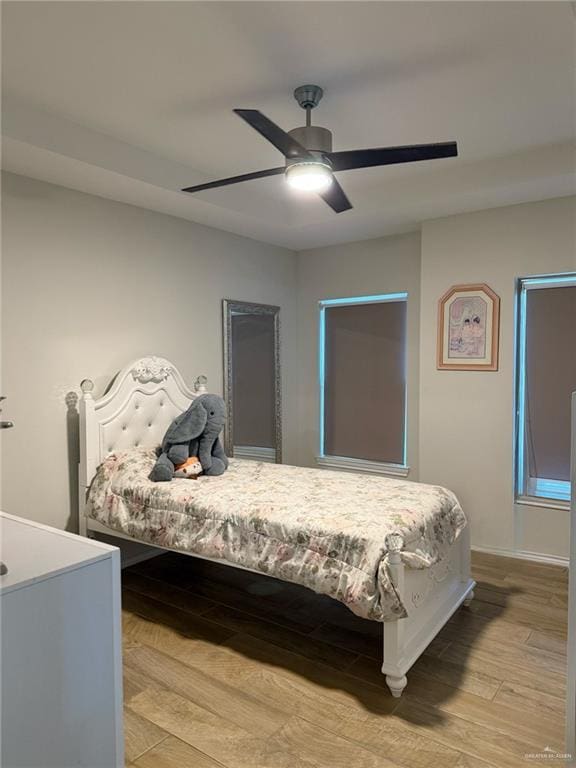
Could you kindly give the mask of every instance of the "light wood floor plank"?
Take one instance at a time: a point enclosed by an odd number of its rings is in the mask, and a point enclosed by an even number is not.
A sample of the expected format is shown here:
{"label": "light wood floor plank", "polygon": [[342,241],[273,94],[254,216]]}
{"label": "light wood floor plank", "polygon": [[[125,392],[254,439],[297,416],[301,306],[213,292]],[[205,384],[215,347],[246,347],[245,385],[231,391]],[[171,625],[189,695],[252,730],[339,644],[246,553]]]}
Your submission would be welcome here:
{"label": "light wood floor plank", "polygon": [[127,656],[127,650],[124,651],[123,680],[124,705],[129,704],[132,698],[148,688],[150,684],[150,679],[142,672],[129,666],[126,662]]}
{"label": "light wood floor plank", "polygon": [[504,608],[525,608],[532,609],[536,606],[540,605],[545,606],[552,605],[552,593],[549,591],[536,593],[527,591],[514,587],[501,590],[493,589],[482,584],[478,584],[475,588],[475,596],[477,600]]}
{"label": "light wood floor plank", "polygon": [[430,738],[426,735],[407,728],[397,717],[392,723],[389,718],[383,722],[380,718],[369,717],[365,722],[359,724],[346,721],[342,721],[339,734],[353,742],[357,742],[374,753],[386,758],[405,768],[429,768],[433,766],[441,766],[445,768],[455,768],[459,764],[462,753],[457,749]]}
{"label": "light wood floor plank", "polygon": [[455,641],[465,644],[475,644],[479,638],[495,641],[501,643],[524,643],[532,632],[530,628],[509,622],[498,616],[487,618],[481,617],[465,608],[463,608],[446,624],[437,637],[451,641]]}
{"label": "light wood floor plank", "polygon": [[[286,720],[286,714],[274,708],[264,706],[250,695],[248,691],[243,692],[217,680],[202,672],[179,662],[169,656],[147,647],[130,649],[125,655],[125,666],[149,678],[158,687],[171,691],[212,712],[217,713],[244,729],[259,736],[268,735],[277,730]],[[131,700],[131,705],[136,697]]]}
{"label": "light wood floor plank", "polygon": [[564,736],[564,725],[559,718],[541,712],[537,715],[531,715],[525,710],[521,711],[492,701],[488,705],[482,698],[454,689],[450,690],[443,684],[415,673],[412,676],[403,696],[409,699],[414,699],[431,704],[442,712],[446,712],[511,737],[516,736],[528,745],[531,752],[540,748],[539,740],[543,739],[547,745],[560,749]]}
{"label": "light wood floor plank", "polygon": [[474,599],[468,609],[473,613],[489,619],[496,618],[501,618],[511,623],[526,627],[555,632],[565,633],[567,628],[567,611],[552,605],[528,607],[510,606],[502,607]]}
{"label": "light wood floor plank", "polygon": [[189,745],[173,737],[168,737],[156,747],[150,750],[133,763],[138,768],[223,768],[220,764],[200,752]]}
{"label": "light wood floor plank", "polygon": [[258,668],[257,664],[252,662],[243,655],[221,645],[215,645],[207,641],[183,635],[168,626],[156,624],[150,629],[150,622],[134,614],[131,622],[126,625],[125,633],[129,633],[131,647],[139,647],[146,646],[157,650],[185,664],[199,669],[210,676],[229,684],[240,684]]}
{"label": "light wood floor plank", "polygon": [[503,572],[506,574],[523,574],[534,577],[539,577],[543,579],[556,580],[564,582],[568,582],[568,570],[566,567],[542,563],[542,564],[531,561],[518,558],[510,558],[492,554],[476,552],[472,552],[472,568],[488,568],[494,572]]}
{"label": "light wood floor plank", "polygon": [[483,760],[479,759],[479,758],[464,754],[461,754],[455,768],[498,768],[494,764],[490,764]]}
{"label": "light wood floor plank", "polygon": [[321,691],[302,680],[276,673],[267,669],[259,669],[247,681],[251,694],[265,704],[283,710],[290,716],[295,715],[325,729],[338,733],[344,722],[357,726],[367,721],[371,714],[360,707],[355,707],[336,701],[325,691]]}
{"label": "light wood floor plank", "polygon": [[531,714],[543,713],[551,717],[558,718],[563,722],[565,711],[565,700],[555,695],[535,689],[513,684],[508,682],[504,682],[497,693],[494,699],[495,703],[501,703],[520,711],[525,711]]}
{"label": "light wood floor plank", "polygon": [[484,760],[497,768],[527,768],[525,756],[529,751],[528,745],[521,739],[504,734],[471,721],[439,710],[425,703],[406,698],[401,703],[396,713],[390,717],[394,720],[399,719],[401,723],[434,740],[456,749],[473,758]]}
{"label": "light wood floor plank", "polygon": [[261,765],[267,768],[285,768],[289,766],[305,765],[292,750],[281,750],[268,747],[269,740],[250,733],[214,713],[197,706],[189,700],[168,691],[146,691],[134,698],[130,704],[130,708],[172,735],[189,744],[199,751],[215,760],[228,768],[253,768]]}
{"label": "light wood floor plank", "polygon": [[[529,645],[525,643],[504,643],[487,638],[480,634],[475,642],[470,644],[475,652],[485,652],[492,655],[501,664],[512,664],[526,668],[533,668],[545,672],[556,672],[564,676],[566,669],[566,658],[557,653]],[[450,654],[450,645],[439,657],[444,658]]]}
{"label": "light wood floor plank", "polygon": [[547,651],[550,651],[562,656],[566,656],[567,650],[567,641],[565,637],[560,634],[538,631],[540,630],[533,630],[526,641],[527,645]]}
{"label": "light wood floor plank", "polygon": [[127,706],[124,709],[124,721],[125,753],[126,759],[131,762],[134,761],[141,755],[164,740],[168,736],[168,732],[158,727],[152,722],[141,717]]}
{"label": "light wood floor plank", "polygon": [[[499,656],[488,650],[477,650],[472,646],[466,646],[454,642],[440,655],[443,660],[450,661],[466,669],[489,675],[491,677],[504,680],[538,690],[542,689],[542,675],[537,667],[502,663]],[[565,696],[566,682],[566,673],[548,670],[546,674],[547,688],[552,690],[560,696]]]}
{"label": "light wood floor plank", "polygon": [[325,768],[385,768],[398,768],[398,764],[390,760],[364,748],[359,744],[340,737],[329,731],[321,728],[294,716],[271,740],[272,744],[279,749],[306,755],[313,765]]}

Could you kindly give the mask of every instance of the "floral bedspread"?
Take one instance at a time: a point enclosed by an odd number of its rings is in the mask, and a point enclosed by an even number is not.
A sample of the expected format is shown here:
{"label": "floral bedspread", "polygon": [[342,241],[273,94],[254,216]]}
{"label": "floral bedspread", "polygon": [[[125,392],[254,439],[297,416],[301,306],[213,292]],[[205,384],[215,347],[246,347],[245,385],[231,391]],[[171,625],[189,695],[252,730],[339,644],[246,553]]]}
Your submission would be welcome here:
{"label": "floral bedspread", "polygon": [[99,468],[89,492],[86,514],[105,526],[152,544],[228,561],[291,582],[295,582],[339,600],[361,617],[384,622],[407,615],[388,573],[386,535],[399,532],[404,538],[403,560],[411,568],[426,568],[441,559],[466,525],[466,519],[454,494],[442,487],[373,476],[232,459],[228,471],[221,476],[174,480],[169,483],[153,483],[147,478],[155,459],[155,450],[136,449],[109,455]]}

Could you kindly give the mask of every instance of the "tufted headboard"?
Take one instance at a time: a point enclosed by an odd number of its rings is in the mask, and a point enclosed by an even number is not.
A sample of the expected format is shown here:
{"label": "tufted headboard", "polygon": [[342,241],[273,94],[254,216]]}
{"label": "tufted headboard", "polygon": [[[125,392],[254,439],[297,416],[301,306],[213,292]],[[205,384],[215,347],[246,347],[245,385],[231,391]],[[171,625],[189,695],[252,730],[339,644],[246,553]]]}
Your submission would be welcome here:
{"label": "tufted headboard", "polygon": [[108,391],[96,401],[91,395],[95,385],[87,378],[81,384],[82,396],[79,403],[80,427],[80,450],[79,483],[81,515],[86,492],[99,464],[110,452],[135,447],[154,447],[160,444],[169,424],[178,414],[187,409],[194,398],[206,391],[206,377],[199,376],[192,391],[188,389],[176,367],[164,358],[151,356],[136,360],[124,368],[115,378]]}

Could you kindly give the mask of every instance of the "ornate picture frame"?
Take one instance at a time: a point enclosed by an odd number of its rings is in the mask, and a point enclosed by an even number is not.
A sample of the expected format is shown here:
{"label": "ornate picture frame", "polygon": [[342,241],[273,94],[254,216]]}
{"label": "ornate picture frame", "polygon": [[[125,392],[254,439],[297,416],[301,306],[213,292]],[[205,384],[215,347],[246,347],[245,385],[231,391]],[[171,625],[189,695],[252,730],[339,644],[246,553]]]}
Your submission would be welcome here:
{"label": "ornate picture frame", "polygon": [[486,283],[453,285],[439,300],[438,317],[437,366],[438,370],[483,371],[498,371],[500,298]]}

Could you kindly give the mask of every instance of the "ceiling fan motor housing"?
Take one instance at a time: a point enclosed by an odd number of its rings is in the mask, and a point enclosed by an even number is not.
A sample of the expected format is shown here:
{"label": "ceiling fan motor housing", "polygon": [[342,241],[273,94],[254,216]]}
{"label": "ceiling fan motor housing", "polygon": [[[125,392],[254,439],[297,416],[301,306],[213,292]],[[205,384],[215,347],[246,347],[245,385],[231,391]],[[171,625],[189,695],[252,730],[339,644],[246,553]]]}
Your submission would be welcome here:
{"label": "ceiling fan motor housing", "polygon": [[332,133],[328,129],[318,126],[302,126],[289,131],[288,134],[309,151],[325,153],[330,153],[332,150]]}

